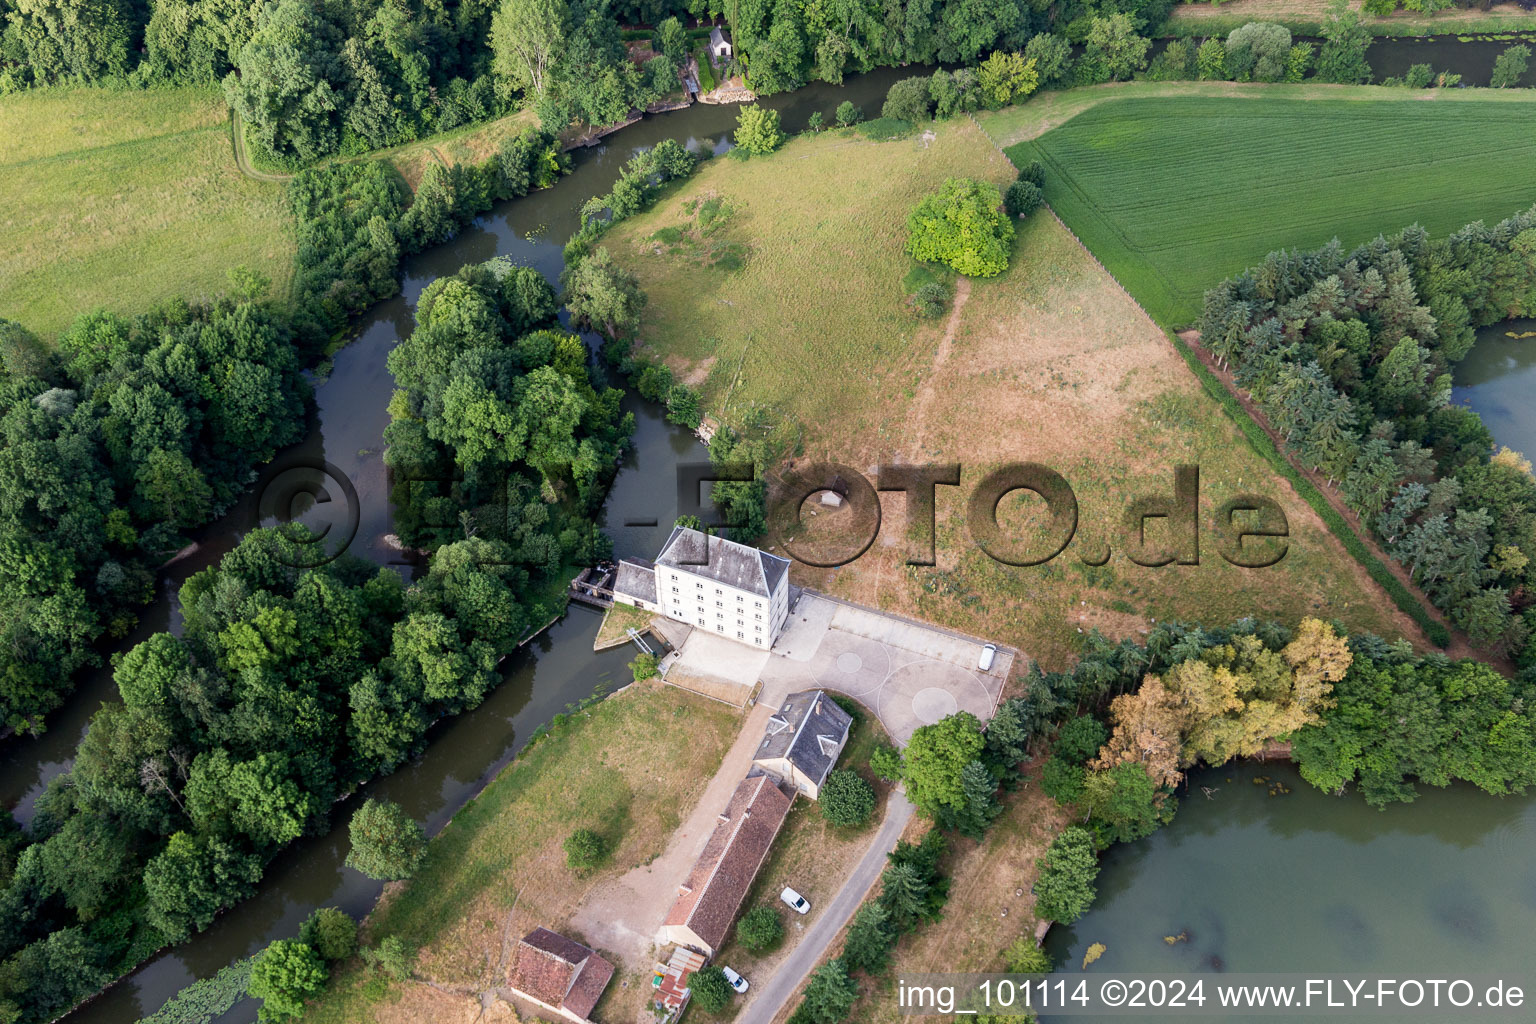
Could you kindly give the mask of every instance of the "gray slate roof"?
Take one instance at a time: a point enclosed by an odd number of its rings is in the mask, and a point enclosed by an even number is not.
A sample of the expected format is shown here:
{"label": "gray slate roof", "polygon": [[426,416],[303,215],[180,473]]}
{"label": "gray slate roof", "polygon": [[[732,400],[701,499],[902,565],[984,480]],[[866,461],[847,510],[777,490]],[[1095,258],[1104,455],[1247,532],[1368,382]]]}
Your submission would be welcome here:
{"label": "gray slate roof", "polygon": [[627,558],[620,561],[613,586],[614,593],[623,594],[653,604],[657,604],[657,592],[653,563],[642,559],[631,559]]}
{"label": "gray slate roof", "polygon": [[852,722],[851,717],[821,690],[809,690],[790,694],[778,711],[769,720],[764,737],[753,759],[762,760],[785,757],[800,771],[820,786],[833,766]]}
{"label": "gray slate roof", "polygon": [[[684,527],[675,527],[656,560],[656,566],[675,568],[765,597],[770,597],[789,569],[789,560],[715,535]],[[705,545],[707,537],[707,558]]]}

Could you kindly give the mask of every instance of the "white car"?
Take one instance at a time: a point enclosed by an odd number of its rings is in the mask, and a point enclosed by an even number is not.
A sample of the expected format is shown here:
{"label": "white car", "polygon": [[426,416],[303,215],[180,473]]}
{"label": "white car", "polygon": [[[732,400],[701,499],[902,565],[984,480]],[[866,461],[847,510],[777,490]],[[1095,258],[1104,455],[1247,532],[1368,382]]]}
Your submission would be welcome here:
{"label": "white car", "polygon": [[810,911],[810,904],[804,897],[791,888],[786,887],[780,894],[780,900],[802,916]]}
{"label": "white car", "polygon": [[988,643],[983,646],[978,663],[978,669],[983,672],[990,671],[994,661],[996,653],[998,649],[996,645],[992,643]]}
{"label": "white car", "polygon": [[721,970],[726,980],[738,994],[743,994],[747,992],[749,988],[749,984],[746,979],[728,966],[722,966]]}

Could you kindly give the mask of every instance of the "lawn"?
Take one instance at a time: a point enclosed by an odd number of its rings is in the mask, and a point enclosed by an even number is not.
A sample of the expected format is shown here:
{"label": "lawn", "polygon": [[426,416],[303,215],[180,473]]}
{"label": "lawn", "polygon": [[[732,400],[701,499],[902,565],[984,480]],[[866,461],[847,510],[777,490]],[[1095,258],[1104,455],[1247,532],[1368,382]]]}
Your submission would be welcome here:
{"label": "lawn", "polygon": [[601,650],[629,642],[627,630],[634,629],[642,633],[647,630],[655,614],[630,605],[615,603],[605,612],[604,617],[594,641],[594,650]]}
{"label": "lawn", "polygon": [[220,93],[210,89],[118,90],[92,88],[39,90],[0,98],[0,193],[6,197],[0,223],[0,316],[18,321],[50,341],[80,313],[103,306],[130,315],[168,297],[206,298],[225,291],[227,270],[242,263],[272,278],[275,294],[285,294],[296,250],[283,184],[250,180],[239,172],[232,157],[229,118]]}
{"label": "lawn", "polygon": [[[1327,87],[1301,86],[1293,93],[1273,86],[1261,95],[1173,95],[1116,98],[1087,108],[1033,139],[1016,142],[1007,151],[1018,164],[1038,157],[1046,166],[1045,196],[1053,208],[1156,319],[1175,327],[1197,319],[1204,290],[1280,248],[1314,248],[1335,237],[1349,247],[1415,222],[1439,234],[1473,221],[1500,219],[1536,201],[1536,90],[1439,92],[1378,89],[1330,90],[1346,98],[1325,98]],[[992,129],[1006,136],[1010,126],[995,122]]]}
{"label": "lawn", "polygon": [[521,110],[491,121],[468,126],[389,149],[371,152],[366,159],[383,159],[393,164],[413,190],[418,185],[430,162],[470,165],[482,163],[497,152],[503,140],[539,123],[532,110]]}
{"label": "lawn", "polygon": [[[908,567],[901,496],[884,495],[885,525],[869,553],[838,570],[792,569],[795,581],[857,602],[996,639],[1053,668],[1070,665],[1084,631],[1096,627],[1112,637],[1137,637],[1157,619],[1226,623],[1241,613],[1289,620],[1316,613],[1392,636],[1419,636],[1285,481],[1279,479],[1200,386],[1165,335],[1046,211],[1021,225],[1011,269],[996,279],[962,282],[948,317],[923,321],[905,307],[902,283],[912,264],[902,252],[905,212],[923,192],[955,173],[1007,181],[1015,172],[969,120],[933,125],[937,138],[926,148],[910,140],[875,144],[851,132],[796,139],[770,158],[716,161],[649,212],[620,223],[603,241],[639,278],[648,295],[641,340],[685,378],[701,385],[707,412],[737,425],[757,416],[803,427],[802,455],[839,461],[870,477],[880,461],[960,461],[965,487],[938,489],[938,566]],[[1204,530],[1223,500],[1252,491],[1279,501],[1291,526],[1290,551],[1273,569],[1239,569],[1223,561],[1206,531],[1200,565],[1153,568],[1130,563],[1119,546],[1118,516],[1136,496],[1172,492],[1173,465],[1199,465]],[[965,528],[965,496],[982,473],[1014,459],[1043,461],[1068,479],[1079,501],[1079,539],[1056,561],[1033,567],[1006,567],[979,551]],[[1079,560],[1089,541],[1109,542],[1116,554],[1097,569]]]}
{"label": "lawn", "polygon": [[[305,1022],[337,1022],[448,1019],[446,992],[466,996],[505,984],[506,959],[519,937],[538,924],[565,931],[569,914],[592,887],[658,855],[715,772],[740,725],[740,716],[723,705],[654,684],[642,684],[578,713],[510,765],[431,842],[425,865],[413,880],[386,897],[368,920],[370,936],[399,935],[421,949],[416,984],[389,983],[354,963],[336,976],[325,995],[306,1010]],[[561,844],[573,830],[594,827],[614,846],[607,864],[584,877],[567,868]],[[621,968],[598,1012],[613,1024],[629,1024],[647,979],[629,977]],[[618,1002],[609,1016],[601,1010]]]}

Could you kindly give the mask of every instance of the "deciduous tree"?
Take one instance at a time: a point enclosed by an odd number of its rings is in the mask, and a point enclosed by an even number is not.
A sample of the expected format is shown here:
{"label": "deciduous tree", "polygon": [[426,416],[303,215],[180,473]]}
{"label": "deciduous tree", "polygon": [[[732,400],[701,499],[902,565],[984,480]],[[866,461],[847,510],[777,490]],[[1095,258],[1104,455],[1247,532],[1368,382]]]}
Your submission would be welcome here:
{"label": "deciduous tree", "polygon": [[1007,269],[1014,235],[1013,224],[1001,209],[1003,199],[994,184],[970,179],[949,178],[937,192],[924,198],[908,217],[906,251],[916,259],[946,264],[962,274],[975,277],[993,277]]}
{"label": "deciduous tree", "polygon": [[426,852],[426,840],[421,826],[395,802],[370,798],[353,815],[349,829],[351,846],[346,863],[372,878],[387,880],[405,879],[414,874]]}
{"label": "deciduous tree", "polygon": [[963,779],[964,769],[981,754],[984,743],[979,721],[970,712],[957,712],[931,725],[921,726],[915,730],[905,752],[903,776],[909,797],[918,809],[931,816],[937,816],[945,807],[952,810],[964,807],[966,798]]}

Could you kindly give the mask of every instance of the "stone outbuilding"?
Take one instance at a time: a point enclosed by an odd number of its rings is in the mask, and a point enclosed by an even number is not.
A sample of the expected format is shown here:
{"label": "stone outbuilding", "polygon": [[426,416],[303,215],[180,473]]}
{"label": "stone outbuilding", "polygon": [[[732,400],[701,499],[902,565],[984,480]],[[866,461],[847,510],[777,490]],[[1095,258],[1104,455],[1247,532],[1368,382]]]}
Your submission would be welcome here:
{"label": "stone outbuilding", "polygon": [[818,799],[820,788],[836,762],[847,741],[852,723],[852,717],[822,690],[807,690],[790,694],[768,722],[763,739],[754,755],[753,765],[778,777],[812,799]]}
{"label": "stone outbuilding", "polygon": [[657,938],[661,944],[676,943],[711,957],[719,951],[792,805],[794,789],[784,789],[774,777],[755,770],[737,786],[704,848],[682,885]]}
{"label": "stone outbuilding", "polygon": [[539,926],[518,942],[508,976],[508,983],[516,995],[564,1017],[576,1024],[588,1024],[592,1012],[614,972],[613,965],[583,944]]}
{"label": "stone outbuilding", "polygon": [[717,25],[712,27],[709,39],[709,52],[712,59],[717,63],[722,65],[730,61],[733,55],[733,45],[729,29],[723,28]]}

